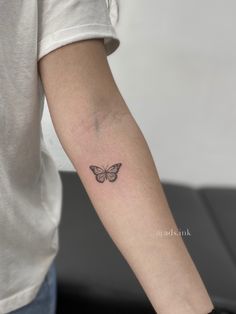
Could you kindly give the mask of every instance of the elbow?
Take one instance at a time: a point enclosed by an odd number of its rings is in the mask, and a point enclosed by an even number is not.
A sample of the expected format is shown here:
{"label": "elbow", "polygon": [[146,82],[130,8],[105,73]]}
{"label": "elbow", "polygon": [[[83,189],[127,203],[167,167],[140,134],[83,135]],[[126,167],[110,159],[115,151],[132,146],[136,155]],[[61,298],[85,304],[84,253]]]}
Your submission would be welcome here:
{"label": "elbow", "polygon": [[106,130],[113,128],[118,125],[123,123],[123,121],[132,117],[131,113],[126,103],[122,100],[117,101],[113,100],[96,100],[91,102],[94,104],[89,106],[91,107],[84,113],[82,117],[74,118],[74,120],[71,124],[71,130],[73,134],[77,134],[78,138],[81,138],[87,135],[92,136],[97,136]]}

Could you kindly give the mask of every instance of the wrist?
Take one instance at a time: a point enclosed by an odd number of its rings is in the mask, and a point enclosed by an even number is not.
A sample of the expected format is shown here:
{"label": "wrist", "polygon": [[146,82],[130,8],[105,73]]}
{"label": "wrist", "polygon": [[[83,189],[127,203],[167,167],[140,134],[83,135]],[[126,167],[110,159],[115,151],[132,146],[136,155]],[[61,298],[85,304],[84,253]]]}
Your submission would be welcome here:
{"label": "wrist", "polygon": [[185,295],[185,298],[176,299],[176,296],[171,298],[169,303],[168,301],[168,306],[166,303],[162,304],[163,303],[158,302],[158,304],[154,304],[154,308],[157,313],[160,314],[168,314],[172,313],[179,314],[219,314],[214,308],[214,306],[210,299],[204,300],[199,301],[199,298],[196,302],[196,300],[189,300],[189,296]]}

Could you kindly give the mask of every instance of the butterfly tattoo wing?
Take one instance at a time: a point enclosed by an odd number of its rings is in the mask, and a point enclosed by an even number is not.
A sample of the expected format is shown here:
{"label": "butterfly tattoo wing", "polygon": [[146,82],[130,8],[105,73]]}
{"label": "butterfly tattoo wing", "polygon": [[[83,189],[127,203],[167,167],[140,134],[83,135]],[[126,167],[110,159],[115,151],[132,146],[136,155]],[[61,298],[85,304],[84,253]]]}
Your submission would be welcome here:
{"label": "butterfly tattoo wing", "polygon": [[99,183],[103,183],[105,181],[106,177],[106,173],[104,169],[100,167],[92,165],[88,167],[92,170],[92,171],[94,174],[96,179]]}
{"label": "butterfly tattoo wing", "polygon": [[92,165],[90,166],[89,167],[94,174],[96,179],[99,183],[103,183],[107,178],[109,181],[110,182],[114,182],[117,178],[117,174],[122,164],[120,163],[118,163],[111,166],[107,169],[104,169],[100,167]]}
{"label": "butterfly tattoo wing", "polygon": [[111,166],[106,170],[106,174],[107,178],[109,181],[110,182],[114,182],[117,178],[117,174],[122,164],[120,163],[116,163],[118,164],[115,164]]}

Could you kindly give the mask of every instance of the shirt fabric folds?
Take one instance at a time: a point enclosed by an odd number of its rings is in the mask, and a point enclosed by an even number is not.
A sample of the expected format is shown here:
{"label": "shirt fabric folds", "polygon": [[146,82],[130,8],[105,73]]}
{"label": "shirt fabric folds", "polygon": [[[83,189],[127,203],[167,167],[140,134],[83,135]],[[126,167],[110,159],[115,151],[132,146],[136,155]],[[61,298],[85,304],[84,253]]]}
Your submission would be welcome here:
{"label": "shirt fabric folds", "polygon": [[44,105],[45,96],[38,72],[37,63],[43,56],[60,47],[76,41],[95,38],[104,38],[104,45],[108,56],[118,48],[120,43],[111,19],[114,19],[114,4],[112,13],[109,9],[108,4],[105,0],[5,0],[0,2],[0,314],[11,312],[31,302],[37,294],[47,272],[59,249],[58,228],[60,222],[62,205],[62,184],[58,170],[45,144],[41,126],[41,121]]}

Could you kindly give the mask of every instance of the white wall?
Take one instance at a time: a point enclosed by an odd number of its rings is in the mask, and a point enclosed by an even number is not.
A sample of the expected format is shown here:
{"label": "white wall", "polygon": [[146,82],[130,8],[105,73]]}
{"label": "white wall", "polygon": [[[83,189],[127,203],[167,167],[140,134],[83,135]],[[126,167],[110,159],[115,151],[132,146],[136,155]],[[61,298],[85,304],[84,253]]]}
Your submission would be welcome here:
{"label": "white wall", "polygon": [[[160,176],[162,180],[174,182],[187,183],[194,185],[236,185],[236,61],[236,21],[235,16],[236,2],[232,0],[221,1],[217,0],[167,0],[163,1],[153,0],[121,0],[120,19],[117,29],[121,42],[119,49],[108,58],[113,74],[123,96],[144,134],[152,152]],[[75,170],[61,147],[52,127],[46,104],[43,120],[43,127],[48,147],[60,170]]]}

